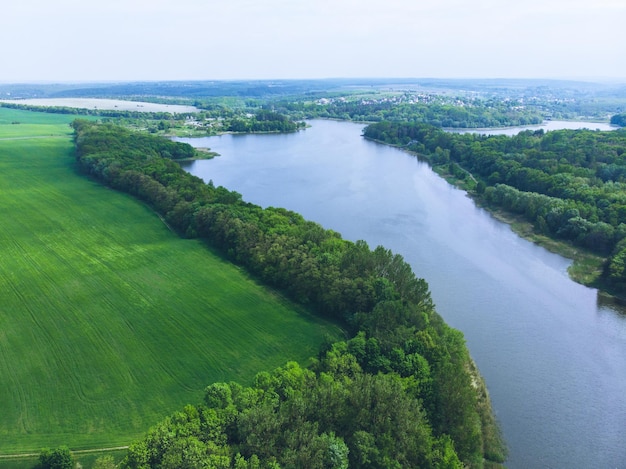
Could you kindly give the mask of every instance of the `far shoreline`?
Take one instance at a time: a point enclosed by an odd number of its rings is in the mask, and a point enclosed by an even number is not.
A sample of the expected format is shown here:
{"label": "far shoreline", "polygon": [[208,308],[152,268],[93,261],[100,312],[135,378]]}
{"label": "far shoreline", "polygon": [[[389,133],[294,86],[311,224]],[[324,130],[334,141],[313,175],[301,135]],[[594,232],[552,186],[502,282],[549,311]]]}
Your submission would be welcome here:
{"label": "far shoreline", "polygon": [[50,107],[65,107],[79,109],[102,111],[129,111],[150,113],[159,112],[167,112],[175,114],[194,113],[200,112],[200,110],[194,106],[155,103],[140,101],[134,101],[118,99],[90,98],[33,98],[31,99],[0,99],[0,104],[5,103],[13,105]]}

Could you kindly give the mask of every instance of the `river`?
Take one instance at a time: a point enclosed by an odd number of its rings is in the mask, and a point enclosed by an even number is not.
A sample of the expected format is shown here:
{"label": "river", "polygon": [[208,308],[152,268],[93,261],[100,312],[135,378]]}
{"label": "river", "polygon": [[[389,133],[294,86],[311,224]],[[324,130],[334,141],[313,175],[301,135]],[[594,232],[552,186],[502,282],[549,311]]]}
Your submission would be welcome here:
{"label": "river", "polygon": [[428,281],[438,311],[450,325],[463,331],[470,351],[487,382],[494,408],[510,450],[508,468],[626,468],[626,311],[621,307],[602,300],[597,291],[572,282],[565,271],[571,262],[516,236],[507,225],[495,220],[488,212],[476,206],[466,194],[445,182],[424,163],[397,149],[362,139],[362,124],[316,120],[304,131],[292,134],[250,135],[228,135],[198,139],[178,139],[198,146],[209,147],[222,155],[212,160],[193,161],[184,166],[191,173],[241,193],[245,200],[264,206],[279,206],[294,210],[351,240],[365,239],[372,248],[380,244],[404,256],[417,274]]}

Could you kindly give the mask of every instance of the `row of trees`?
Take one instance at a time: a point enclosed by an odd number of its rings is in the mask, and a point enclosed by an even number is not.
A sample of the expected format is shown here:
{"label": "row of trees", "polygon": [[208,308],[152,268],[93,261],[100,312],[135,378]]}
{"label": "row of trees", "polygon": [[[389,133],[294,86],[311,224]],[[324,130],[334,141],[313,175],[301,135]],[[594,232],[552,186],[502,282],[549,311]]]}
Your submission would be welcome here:
{"label": "row of trees", "polygon": [[[291,211],[275,208],[264,209],[241,200],[241,195],[186,173],[168,155],[190,152],[184,144],[179,152],[171,152],[170,143],[155,137],[139,135],[112,125],[75,121],[77,162],[83,171],[110,186],[132,194],[150,204],[179,234],[203,239],[268,284],[280,288],[298,302],[308,305],[315,312],[344,324],[354,339],[327,347],[314,370],[302,370],[293,364],[269,374],[260,373],[254,388],[244,389],[232,384],[217,387],[232,396],[233,402],[208,399],[206,403],[159,425],[128,454],[127,467],[184,467],[179,458],[192,453],[212,461],[208,467],[343,467],[348,460],[353,467],[459,467],[459,463],[481,468],[485,459],[503,461],[504,450],[481,379],[473,367],[461,334],[447,326],[435,311],[426,282],[416,277],[405,260],[380,246],[373,250],[363,241],[352,243]],[[385,405],[384,401],[391,399],[398,405]],[[300,377],[294,382],[292,372]],[[245,402],[235,402],[239,395]]]}
{"label": "row of trees", "polygon": [[[470,134],[453,134],[431,126],[402,123],[385,122],[371,125],[363,132],[366,137],[401,146],[426,157],[435,165],[458,165],[480,180],[476,188],[477,195],[488,203],[525,216],[539,232],[580,245],[602,255],[610,256],[609,263],[621,252],[622,241],[626,236],[626,131],[601,132],[588,130],[524,131],[513,137]],[[606,271],[606,278],[618,288],[626,288],[626,279],[624,270],[612,267]]]}

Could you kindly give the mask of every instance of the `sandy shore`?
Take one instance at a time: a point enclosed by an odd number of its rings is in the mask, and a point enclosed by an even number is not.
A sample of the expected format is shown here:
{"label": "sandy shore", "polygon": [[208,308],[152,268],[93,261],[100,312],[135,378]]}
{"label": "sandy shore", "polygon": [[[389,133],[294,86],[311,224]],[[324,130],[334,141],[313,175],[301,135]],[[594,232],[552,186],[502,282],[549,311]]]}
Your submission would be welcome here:
{"label": "sandy shore", "polygon": [[66,107],[86,109],[109,110],[133,111],[142,112],[159,112],[182,113],[196,112],[200,111],[194,106],[174,105],[133,101],[106,99],[76,98],[50,98],[48,99],[0,100],[2,102],[26,105],[57,107]]}

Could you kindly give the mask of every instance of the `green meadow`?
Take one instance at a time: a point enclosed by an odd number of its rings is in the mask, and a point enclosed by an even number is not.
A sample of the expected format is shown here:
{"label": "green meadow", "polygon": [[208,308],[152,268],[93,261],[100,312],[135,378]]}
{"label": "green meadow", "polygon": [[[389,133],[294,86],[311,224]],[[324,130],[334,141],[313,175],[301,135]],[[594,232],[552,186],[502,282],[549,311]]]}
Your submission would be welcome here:
{"label": "green meadow", "polygon": [[108,189],[76,173],[69,124],[73,116],[33,113],[0,108],[0,381],[0,454],[27,453],[64,444],[75,450],[123,446],[142,436],[149,426],[188,403],[200,403],[205,386],[214,381],[250,382],[256,373],[295,360],[304,363],[316,353],[325,336],[339,337],[339,328],[314,317],[276,292],[264,287],[196,240],[179,239],[148,207],[123,194]]}
{"label": "green meadow", "polygon": [[[69,124],[78,116],[37,112],[32,112],[0,107],[0,139],[15,138],[45,137],[56,136],[66,136],[71,134],[72,130]],[[93,119],[93,117],[88,117],[84,116],[83,118]]]}

